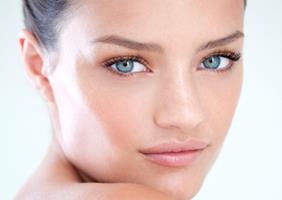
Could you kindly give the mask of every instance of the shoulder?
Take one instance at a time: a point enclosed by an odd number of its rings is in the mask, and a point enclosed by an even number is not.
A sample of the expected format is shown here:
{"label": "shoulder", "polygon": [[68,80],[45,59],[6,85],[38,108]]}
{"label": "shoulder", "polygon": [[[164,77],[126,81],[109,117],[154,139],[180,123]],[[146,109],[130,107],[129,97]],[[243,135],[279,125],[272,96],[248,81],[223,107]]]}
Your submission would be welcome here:
{"label": "shoulder", "polygon": [[54,185],[50,187],[46,186],[35,189],[31,189],[23,191],[16,196],[15,200],[23,200],[27,199],[40,200],[46,199],[59,200],[63,199],[74,200],[92,200],[96,199],[103,200],[110,200],[114,199],[121,200],[171,200],[173,199],[162,193],[145,186],[136,184],[124,183],[103,184],[101,183],[73,183],[71,184],[60,184]]}
{"label": "shoulder", "polygon": [[90,200],[94,199],[105,200],[119,199],[124,200],[169,200],[173,199],[164,194],[144,185],[128,183],[95,183],[97,182],[82,183],[79,176],[74,168],[67,162],[55,156],[49,152],[37,170],[17,194],[15,198],[17,200],[23,200],[27,199],[38,200],[48,199],[57,200],[65,199],[72,200]]}

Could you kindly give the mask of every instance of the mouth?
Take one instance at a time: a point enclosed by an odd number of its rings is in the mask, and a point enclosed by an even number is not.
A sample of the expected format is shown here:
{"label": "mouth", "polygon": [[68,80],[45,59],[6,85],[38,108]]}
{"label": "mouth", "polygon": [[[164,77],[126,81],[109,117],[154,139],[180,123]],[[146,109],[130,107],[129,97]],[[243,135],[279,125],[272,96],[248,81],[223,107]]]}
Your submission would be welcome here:
{"label": "mouth", "polygon": [[201,155],[204,150],[208,147],[208,143],[204,142],[205,141],[198,140],[192,139],[194,140],[190,140],[183,142],[170,142],[164,143],[151,147],[144,149],[140,151],[145,157],[145,158],[154,163],[165,167],[185,167],[190,165],[194,163]]}

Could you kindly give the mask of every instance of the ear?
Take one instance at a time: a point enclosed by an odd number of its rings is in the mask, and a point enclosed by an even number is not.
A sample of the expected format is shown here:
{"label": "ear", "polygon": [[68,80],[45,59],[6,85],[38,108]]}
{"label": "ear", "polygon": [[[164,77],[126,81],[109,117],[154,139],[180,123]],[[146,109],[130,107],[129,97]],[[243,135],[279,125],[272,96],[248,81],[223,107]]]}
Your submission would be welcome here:
{"label": "ear", "polygon": [[38,42],[33,33],[25,29],[20,31],[19,36],[19,42],[22,56],[24,63],[25,69],[27,73],[29,79],[33,84],[40,92],[42,97],[48,102],[54,102],[54,100],[52,88],[49,81],[47,71],[50,66],[47,65],[48,61],[44,59],[44,55],[42,50],[38,43]]}

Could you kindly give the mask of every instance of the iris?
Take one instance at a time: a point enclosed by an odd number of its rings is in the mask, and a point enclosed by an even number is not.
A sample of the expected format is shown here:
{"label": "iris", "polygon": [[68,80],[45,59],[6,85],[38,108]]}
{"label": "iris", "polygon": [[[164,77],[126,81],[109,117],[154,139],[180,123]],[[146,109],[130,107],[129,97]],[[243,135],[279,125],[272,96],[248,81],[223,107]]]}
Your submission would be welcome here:
{"label": "iris", "polygon": [[208,68],[209,69],[216,69],[220,66],[221,62],[221,57],[219,56],[212,56],[208,58],[203,62],[204,67]]}
{"label": "iris", "polygon": [[115,64],[117,66],[115,66],[117,70],[123,73],[127,73],[131,72],[134,66],[134,61],[130,60],[123,60],[125,61],[120,61]]}

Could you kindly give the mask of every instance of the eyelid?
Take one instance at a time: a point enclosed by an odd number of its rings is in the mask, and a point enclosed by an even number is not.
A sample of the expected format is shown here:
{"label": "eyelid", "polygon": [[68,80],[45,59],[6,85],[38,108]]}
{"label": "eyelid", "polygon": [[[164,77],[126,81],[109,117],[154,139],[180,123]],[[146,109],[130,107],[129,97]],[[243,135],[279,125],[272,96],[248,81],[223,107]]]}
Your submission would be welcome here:
{"label": "eyelid", "polygon": [[[213,52],[202,58],[200,63],[200,67],[198,67],[198,70],[205,71],[209,71],[216,72],[218,73],[227,71],[233,68],[234,67],[234,63],[240,60],[241,56],[241,54],[240,52],[236,52],[232,50],[225,49],[223,50],[218,50]],[[223,57],[230,60],[230,64],[226,67],[219,69],[210,69],[203,67],[201,67],[203,63],[206,59],[207,59],[214,56],[218,56]]]}
{"label": "eyelid", "polygon": [[140,56],[133,55],[131,56],[119,56],[108,59],[102,63],[105,64],[103,65],[109,66],[117,62],[125,60],[129,60],[138,62],[142,64],[147,67],[148,66],[148,62],[143,58]]}
{"label": "eyelid", "polygon": [[[146,71],[152,72],[151,68],[150,68],[148,63],[142,56],[136,55],[127,55],[125,56],[118,56],[110,58],[103,62],[102,63],[103,67],[109,68],[108,69],[112,72],[113,72],[118,75],[126,77],[130,76],[134,76],[136,74],[141,72],[124,73],[121,73],[111,68],[112,65],[120,61],[129,60],[141,63],[142,64],[146,67],[147,70],[143,70]],[[232,50],[229,50],[226,49],[222,50],[218,50],[211,53],[201,59],[200,65],[207,59],[213,56],[221,56],[231,60],[230,62],[231,62],[230,66],[225,69],[219,70],[208,69],[200,67],[199,66],[199,70],[205,70],[216,71],[220,72],[221,71],[225,71],[232,67],[234,62],[238,61],[241,57],[241,53],[240,52],[236,52]]]}
{"label": "eyelid", "polygon": [[211,53],[206,56],[203,57],[201,61],[202,62],[209,58],[213,56],[220,56],[231,59],[233,61],[237,61],[241,58],[241,54],[240,52],[236,52],[232,50],[219,50],[215,51]]}
{"label": "eyelid", "polygon": [[102,63],[102,66],[106,68],[110,72],[123,77],[129,77],[134,76],[138,73],[142,73],[140,72],[135,72],[125,73],[119,72],[116,70],[112,69],[112,65],[118,62],[126,60],[130,60],[136,62],[138,62],[143,65],[147,69],[141,72],[149,71],[147,72],[152,72],[152,70],[148,67],[148,63],[145,59],[138,55],[131,55],[129,56],[121,56],[113,57],[109,59],[108,59]]}

